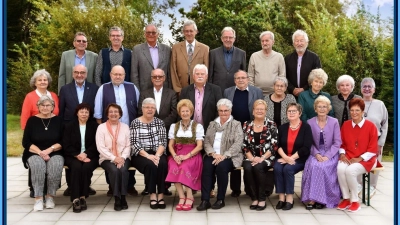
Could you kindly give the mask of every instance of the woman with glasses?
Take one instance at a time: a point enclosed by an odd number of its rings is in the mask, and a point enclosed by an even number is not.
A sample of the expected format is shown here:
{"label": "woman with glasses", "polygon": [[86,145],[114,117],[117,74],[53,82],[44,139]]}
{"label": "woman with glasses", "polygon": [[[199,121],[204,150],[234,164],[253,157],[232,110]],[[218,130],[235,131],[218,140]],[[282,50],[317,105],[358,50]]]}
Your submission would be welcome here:
{"label": "woman with glasses", "polygon": [[301,199],[306,205],[306,209],[310,210],[314,208],[321,209],[325,207],[330,208],[335,208],[339,202],[341,195],[336,172],[340,145],[341,145],[340,128],[339,124],[336,118],[331,117],[327,115],[332,107],[329,99],[324,96],[319,96],[314,103],[314,108],[317,116],[308,120],[307,123],[311,126],[313,143],[311,147],[310,155],[305,165],[302,178],[301,193]]}
{"label": "woman with glasses", "polygon": [[310,154],[310,150],[312,143],[312,132],[309,124],[300,120],[300,117],[302,113],[302,106],[297,103],[289,103],[286,111],[289,122],[282,125],[278,128],[278,147],[276,161],[274,164],[274,172],[276,192],[279,196],[279,200],[276,209],[288,210],[292,209],[294,202],[293,198],[294,190],[295,174],[304,169],[304,165]]}

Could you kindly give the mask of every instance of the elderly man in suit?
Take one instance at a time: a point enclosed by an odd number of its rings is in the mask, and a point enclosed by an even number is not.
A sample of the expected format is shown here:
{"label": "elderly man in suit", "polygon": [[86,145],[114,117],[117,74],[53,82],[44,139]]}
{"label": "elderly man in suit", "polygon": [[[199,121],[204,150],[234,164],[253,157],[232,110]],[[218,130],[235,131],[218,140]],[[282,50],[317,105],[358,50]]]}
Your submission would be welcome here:
{"label": "elderly man in suit", "polygon": [[71,75],[73,67],[79,64],[84,65],[87,69],[87,73],[86,80],[92,83],[94,82],[94,75],[95,67],[98,55],[91,51],[86,50],[88,44],[87,39],[85,33],[81,32],[77,32],[74,37],[73,45],[76,49],[65,51],[62,53],[59,71],[58,86],[58,93],[60,93],[61,87],[66,84],[71,83],[73,79]]}
{"label": "elderly man in suit", "polygon": [[[59,98],[59,115],[63,120],[65,124],[77,118],[77,115],[75,114],[75,110],[78,105],[82,103],[86,103],[90,105],[93,112],[95,98],[98,88],[98,86],[92,83],[85,81],[87,77],[87,69],[83,64],[79,64],[74,66],[71,72],[74,82],[71,82],[61,87]],[[70,196],[70,170],[66,170],[66,176],[67,188],[64,192],[63,196]],[[97,192],[91,188],[89,193],[93,195]]]}
{"label": "elderly man in suit", "polygon": [[218,116],[216,103],[222,98],[222,93],[220,88],[216,85],[207,82],[208,74],[208,70],[205,64],[197,64],[193,70],[193,76],[194,84],[188,86],[182,89],[180,96],[180,100],[183,99],[189,99],[193,103],[194,107],[194,111],[192,119],[198,123],[203,125],[204,129],[207,130],[209,123],[215,119]]}
{"label": "elderly man in suit", "polygon": [[[150,89],[153,87],[151,76],[151,73],[154,69],[159,68],[165,71],[166,75],[164,85],[164,87],[171,87],[171,82],[169,72],[171,49],[169,46],[157,42],[159,36],[159,32],[157,27],[153,24],[150,24],[145,27],[144,35],[146,39],[146,43],[139,44],[134,47],[132,52],[131,73],[131,81],[139,88],[140,92]],[[139,111],[141,108],[139,106]]]}
{"label": "elderly man in suit", "polygon": [[195,37],[198,31],[195,22],[191,20],[187,20],[183,25],[182,31],[185,37],[185,41],[176,44],[172,46],[172,53],[170,66],[171,80],[173,88],[175,92],[180,93],[182,89],[192,83],[193,83],[192,76],[191,72],[193,71],[195,65],[199,64],[203,64],[208,68],[209,60],[209,47],[195,40]]}
{"label": "elderly man in suit", "polygon": [[[252,120],[253,105],[255,101],[259,99],[263,99],[263,94],[261,89],[253,86],[249,85],[249,78],[247,73],[242,70],[238,70],[234,75],[234,80],[235,86],[230,87],[224,90],[224,98],[228,99],[233,103],[232,112],[231,114],[235,120],[239,121],[243,126],[243,122]],[[241,182],[241,170],[235,170],[231,172],[230,179],[230,187],[232,191],[231,196],[234,197],[238,197],[241,192],[240,188]]]}
{"label": "elderly man in suit", "polygon": [[239,70],[246,71],[246,52],[239,48],[233,46],[236,37],[235,34],[235,30],[231,27],[224,27],[221,33],[221,38],[223,46],[217,48],[210,51],[209,72],[209,82],[219,86],[223,92],[227,88],[235,85],[234,80],[234,74]]}

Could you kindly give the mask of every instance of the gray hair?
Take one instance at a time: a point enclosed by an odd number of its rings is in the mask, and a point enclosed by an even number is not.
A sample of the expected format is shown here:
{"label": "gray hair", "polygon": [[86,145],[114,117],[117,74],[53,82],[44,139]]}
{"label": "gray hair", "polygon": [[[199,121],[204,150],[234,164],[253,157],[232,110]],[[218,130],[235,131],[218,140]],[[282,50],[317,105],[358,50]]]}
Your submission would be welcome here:
{"label": "gray hair", "polygon": [[234,38],[236,38],[236,34],[235,30],[231,27],[224,27],[222,31],[221,32],[221,38],[223,34],[225,31],[231,31],[233,34]]}
{"label": "gray hair", "polygon": [[374,78],[368,77],[364,78],[363,78],[361,82],[361,88],[362,88],[364,84],[368,82],[371,83],[373,89],[374,88],[375,90],[376,85],[374,80],[372,79]]}
{"label": "gray hair", "polygon": [[277,76],[274,80],[273,82],[274,86],[276,82],[279,81],[283,82],[287,88],[288,86],[288,81],[286,77]]}
{"label": "gray hair", "polygon": [[194,75],[196,70],[204,69],[207,75],[208,75],[208,69],[206,65],[202,64],[198,64],[194,67],[193,72]]}
{"label": "gray hair", "polygon": [[196,23],[192,20],[188,20],[184,22],[182,29],[182,34],[184,29],[187,25],[188,26],[193,25],[194,30],[197,31],[197,27]]}
{"label": "gray hair", "polygon": [[247,72],[243,70],[241,70],[239,69],[235,74],[234,72],[234,77],[235,79],[237,75],[240,71],[241,72],[245,73],[247,78],[249,77]]}
{"label": "gray hair", "polygon": [[77,32],[74,36],[74,41],[76,41],[76,37],[79,36],[84,36],[86,39],[86,34],[83,32]]}
{"label": "gray hair", "polygon": [[158,27],[154,24],[147,24],[144,29],[145,32],[147,28],[153,26],[156,28],[157,35],[159,32]]}
{"label": "gray hair", "polygon": [[323,80],[324,87],[326,85],[328,78],[328,76],[324,70],[320,68],[317,69],[313,69],[310,73],[308,77],[308,82],[311,86],[311,84],[315,79],[319,79]]}
{"label": "gray hair", "polygon": [[355,82],[353,78],[349,75],[342,75],[337,79],[336,83],[336,87],[339,92],[339,87],[341,83],[345,81],[349,81],[352,87],[351,91],[352,93],[355,85]]}
{"label": "gray hair", "polygon": [[144,105],[151,104],[156,105],[156,103],[154,99],[149,97],[149,98],[144,99],[142,103],[142,108]]}
{"label": "gray hair", "polygon": [[267,35],[268,33],[273,41],[274,40],[274,36],[273,32],[269,31],[265,31],[261,33],[259,37],[260,39],[261,40],[263,36]]}
{"label": "gray hair", "polygon": [[290,107],[296,107],[296,108],[299,112],[300,116],[302,114],[303,108],[301,104],[294,102],[290,102],[292,103],[288,103],[287,107],[286,112],[287,113]]}
{"label": "gray hair", "polygon": [[233,105],[231,101],[229,99],[223,98],[221,99],[217,102],[217,108],[218,110],[221,106],[225,106],[230,110],[232,110]]}
{"label": "gray hair", "polygon": [[121,36],[124,36],[124,31],[122,30],[123,29],[117,26],[114,26],[110,28],[109,32],[109,36],[110,36],[112,31],[119,31],[121,34]]}
{"label": "gray hair", "polygon": [[298,29],[300,30],[297,30],[293,33],[292,40],[294,42],[296,36],[303,36],[306,42],[308,43],[309,41],[307,33],[305,31]]}
{"label": "gray hair", "polygon": [[37,70],[33,75],[30,80],[30,85],[32,88],[36,88],[35,83],[37,78],[41,76],[46,76],[46,77],[48,81],[48,88],[51,84],[52,80],[52,78],[48,72],[44,69],[39,69],[41,70]]}
{"label": "gray hair", "polygon": [[327,104],[328,108],[328,110],[327,115],[328,113],[332,108],[331,102],[328,97],[324,96],[325,95],[321,95],[317,97],[314,102],[314,110],[316,110],[317,106],[319,103],[323,103]]}
{"label": "gray hair", "polygon": [[47,95],[42,95],[39,99],[37,103],[38,108],[39,106],[40,105],[47,101],[51,103],[54,108],[55,104],[55,103],[53,99]]}

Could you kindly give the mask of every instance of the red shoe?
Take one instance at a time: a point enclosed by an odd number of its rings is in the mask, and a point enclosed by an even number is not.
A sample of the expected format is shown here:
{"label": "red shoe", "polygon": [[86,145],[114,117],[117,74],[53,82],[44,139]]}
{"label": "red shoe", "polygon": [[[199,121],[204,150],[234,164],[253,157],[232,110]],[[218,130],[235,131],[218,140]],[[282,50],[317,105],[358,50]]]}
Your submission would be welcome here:
{"label": "red shoe", "polygon": [[348,208],[349,206],[350,208],[351,203],[349,199],[343,199],[339,204],[337,207],[338,210],[344,210]]}
{"label": "red shoe", "polygon": [[348,209],[349,212],[356,212],[360,210],[361,208],[360,204],[358,203],[360,202],[352,202],[350,207]]}
{"label": "red shoe", "polygon": [[[194,200],[195,199],[187,198],[186,199],[185,203],[182,207],[182,210],[185,211],[189,211],[193,208]],[[191,202],[191,204],[188,204],[187,201],[190,200]]]}
{"label": "red shoe", "polygon": [[180,198],[180,200],[184,200],[184,202],[181,204],[178,203],[176,207],[177,212],[178,211],[182,211],[183,210],[183,206],[185,203],[186,198],[185,200],[185,198]]}

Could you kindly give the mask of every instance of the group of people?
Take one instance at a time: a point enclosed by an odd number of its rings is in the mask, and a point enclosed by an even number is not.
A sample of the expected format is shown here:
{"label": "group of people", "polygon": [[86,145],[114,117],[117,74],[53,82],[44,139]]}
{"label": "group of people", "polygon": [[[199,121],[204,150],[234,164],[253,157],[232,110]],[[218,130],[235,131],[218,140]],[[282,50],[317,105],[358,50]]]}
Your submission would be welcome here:
{"label": "group of people", "polygon": [[[22,107],[21,126],[23,130],[23,165],[30,170],[29,182],[35,202],[33,210],[40,211],[44,207],[53,209],[55,192],[60,185],[63,166],[68,166],[66,177],[68,189],[63,193],[70,196],[74,213],[87,209],[86,198],[96,193],[90,186],[94,169],[100,166],[104,169],[109,188],[107,195],[115,197],[115,211],[128,209],[126,194],[137,195],[133,166],[145,177],[145,188],[142,193],[150,196],[149,207],[163,210],[166,206],[163,196],[172,194],[168,189],[173,182],[179,196],[175,210],[189,211],[194,207],[194,193],[201,190],[201,201],[196,210],[219,209],[225,206],[225,197],[229,181],[233,198],[241,194],[241,167],[244,172],[244,190],[251,199],[250,209],[260,211],[266,208],[266,200],[275,186],[279,199],[276,209],[289,210],[293,207],[294,181],[296,172],[303,171],[301,198],[307,209],[336,208],[354,212],[360,209],[357,195],[360,191],[360,175],[374,168],[381,156],[387,133],[388,113],[382,101],[373,98],[375,83],[372,78],[364,78],[361,83],[362,97],[353,93],[355,82],[350,75],[340,76],[335,84],[340,94],[331,96],[321,89],[329,81],[317,55],[307,49],[309,36],[300,29],[293,34],[294,52],[285,57],[272,50],[275,35],[269,31],[262,32],[260,36],[262,50],[253,54],[246,69],[246,52],[234,46],[235,32],[231,27],[225,27],[221,33],[222,46],[212,50],[195,39],[198,27],[190,19],[183,24],[184,41],[170,47],[157,42],[159,32],[154,24],[147,25],[143,31],[147,42],[135,46],[132,51],[122,46],[124,31],[118,27],[112,27],[109,33],[111,47],[102,49],[98,54],[86,50],[88,42],[84,32],[76,33],[73,44],[75,49],[62,53],[58,83],[59,95],[47,90],[53,80],[46,70],[36,70],[29,83],[35,90],[27,94]],[[372,196],[375,192],[377,175],[372,176]],[[216,197],[215,204],[210,203],[211,197]],[[219,189],[215,195],[215,183]]]}

